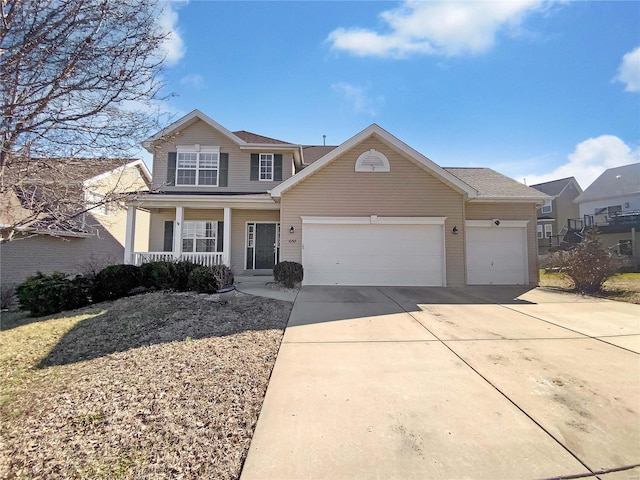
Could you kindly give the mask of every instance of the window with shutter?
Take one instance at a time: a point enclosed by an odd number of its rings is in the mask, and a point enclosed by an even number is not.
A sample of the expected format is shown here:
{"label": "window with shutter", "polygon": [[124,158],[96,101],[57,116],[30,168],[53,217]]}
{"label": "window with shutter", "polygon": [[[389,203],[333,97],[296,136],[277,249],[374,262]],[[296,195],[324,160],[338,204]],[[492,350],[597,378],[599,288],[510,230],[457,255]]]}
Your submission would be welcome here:
{"label": "window with shutter", "polygon": [[194,147],[178,146],[178,152],[176,153],[175,172],[175,186],[219,186],[220,160],[220,156],[219,147],[201,147],[197,145]]}

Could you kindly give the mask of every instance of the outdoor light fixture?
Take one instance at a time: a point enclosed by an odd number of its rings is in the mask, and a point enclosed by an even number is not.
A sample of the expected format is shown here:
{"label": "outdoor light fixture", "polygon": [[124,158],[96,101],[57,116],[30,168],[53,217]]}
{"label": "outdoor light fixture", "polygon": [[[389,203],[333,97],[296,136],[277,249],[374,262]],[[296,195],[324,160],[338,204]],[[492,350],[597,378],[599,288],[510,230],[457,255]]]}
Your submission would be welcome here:
{"label": "outdoor light fixture", "polygon": [[457,226],[454,226],[452,230],[453,235],[454,234],[458,234],[458,230]]}
{"label": "outdoor light fixture", "polygon": [[289,233],[292,234],[294,234],[295,230],[295,228],[292,224],[289,229]]}

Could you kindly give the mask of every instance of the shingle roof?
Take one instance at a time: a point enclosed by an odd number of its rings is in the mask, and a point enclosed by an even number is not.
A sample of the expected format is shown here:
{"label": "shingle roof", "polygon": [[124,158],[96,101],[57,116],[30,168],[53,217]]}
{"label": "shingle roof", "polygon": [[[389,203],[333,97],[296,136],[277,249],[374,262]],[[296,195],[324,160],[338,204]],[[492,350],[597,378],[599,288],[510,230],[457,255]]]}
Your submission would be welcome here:
{"label": "shingle roof", "polygon": [[314,162],[333,150],[338,146],[327,146],[307,145],[303,145],[303,156],[304,164],[308,165]]}
{"label": "shingle roof", "polygon": [[278,144],[291,144],[291,143],[257,134],[243,130],[241,131],[236,131],[232,133],[244,141],[248,143]]}
{"label": "shingle roof", "polygon": [[640,163],[635,163],[629,165],[607,169],[582,193],[575,199],[575,202],[581,202],[628,195],[635,194],[640,194]]}
{"label": "shingle roof", "polygon": [[528,197],[526,198],[539,197],[543,199],[547,196],[539,191],[524,185],[489,168],[472,168],[457,167],[443,169],[455,176],[473,188],[478,191],[478,198],[489,197]]}
{"label": "shingle roof", "polygon": [[18,179],[41,180],[47,181],[51,179],[53,171],[57,174],[64,173],[65,180],[72,181],[81,182],[123,166],[136,160],[129,158],[50,158],[46,159],[40,158],[34,158],[27,160],[16,159],[8,173],[9,178],[15,170]]}
{"label": "shingle roof", "polygon": [[[136,160],[124,158],[34,158],[14,160],[12,167],[7,171],[6,178],[13,185],[6,196],[14,195],[27,216],[30,211],[42,217],[30,226],[38,229],[46,230],[55,225],[55,232],[84,233],[81,218],[75,218],[78,206],[82,204],[84,196],[83,182],[131,163]],[[0,214],[0,223],[9,223],[4,215]],[[70,220],[63,219],[70,216]]]}
{"label": "shingle roof", "polygon": [[546,194],[554,197],[560,194],[564,189],[571,181],[575,181],[575,177],[569,177],[565,178],[542,183],[533,185],[529,186]]}

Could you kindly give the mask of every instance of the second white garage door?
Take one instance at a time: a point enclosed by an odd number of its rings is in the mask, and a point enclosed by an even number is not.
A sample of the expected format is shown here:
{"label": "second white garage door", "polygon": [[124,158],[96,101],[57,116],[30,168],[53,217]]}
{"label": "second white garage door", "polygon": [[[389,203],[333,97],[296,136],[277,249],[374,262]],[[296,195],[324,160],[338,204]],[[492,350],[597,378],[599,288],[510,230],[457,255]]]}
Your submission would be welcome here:
{"label": "second white garage door", "polygon": [[345,219],[335,219],[336,223],[328,223],[332,221],[323,217],[322,223],[314,223],[313,218],[303,218],[303,240],[302,261],[304,268],[304,285],[372,285],[441,286],[445,285],[444,267],[445,263],[443,229],[444,218],[431,219],[414,220],[414,224],[383,223],[386,222],[401,222],[401,219],[374,219],[372,223],[366,223],[369,219],[360,220],[361,223],[347,224]]}
{"label": "second white garage door", "polygon": [[493,225],[492,221],[466,221],[466,243],[467,285],[491,285],[528,284],[528,267],[526,233],[526,221],[501,221],[498,226]]}

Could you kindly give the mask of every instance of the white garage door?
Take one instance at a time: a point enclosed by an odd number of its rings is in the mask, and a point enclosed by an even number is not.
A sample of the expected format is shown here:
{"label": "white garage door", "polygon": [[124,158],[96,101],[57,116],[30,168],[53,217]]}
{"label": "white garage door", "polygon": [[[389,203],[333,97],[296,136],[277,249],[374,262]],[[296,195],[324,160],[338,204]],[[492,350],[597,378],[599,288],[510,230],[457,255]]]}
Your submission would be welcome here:
{"label": "white garage door", "polygon": [[304,269],[304,285],[374,285],[441,286],[445,285],[444,268],[443,219],[432,219],[423,221],[436,221],[442,224],[381,224],[376,222],[395,221],[403,221],[379,218],[370,223],[347,224],[311,223],[308,217],[303,219],[303,243],[302,258]]}
{"label": "white garage door", "polygon": [[[466,235],[467,285],[484,285],[495,284],[499,285],[522,284],[528,284],[528,271],[526,239],[526,222],[502,222],[497,226],[475,226],[467,224]],[[490,220],[487,224],[491,224]]]}

